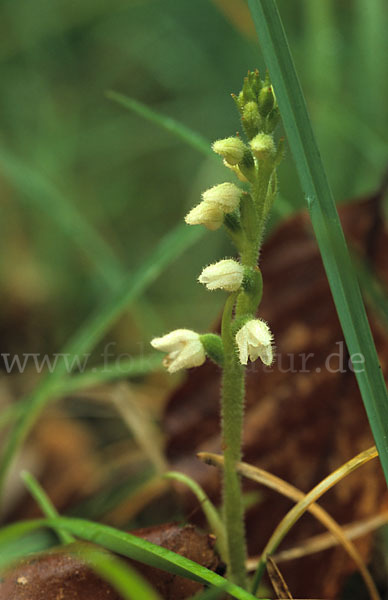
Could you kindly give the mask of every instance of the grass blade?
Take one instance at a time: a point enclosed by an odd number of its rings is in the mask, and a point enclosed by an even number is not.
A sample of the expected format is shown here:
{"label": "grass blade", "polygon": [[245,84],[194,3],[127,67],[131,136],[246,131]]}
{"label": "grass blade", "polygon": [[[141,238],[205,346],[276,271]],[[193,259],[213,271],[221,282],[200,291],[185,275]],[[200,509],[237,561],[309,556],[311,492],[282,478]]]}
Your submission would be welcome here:
{"label": "grass blade", "polygon": [[211,529],[217,537],[217,547],[223,561],[227,564],[228,559],[226,538],[226,534],[224,525],[217,510],[205,492],[197,482],[183,473],[172,471],[170,471],[164,474],[165,478],[179,481],[190,488],[197,498],[205,515]]}
{"label": "grass blade", "polygon": [[[22,480],[44,514],[48,518],[57,518],[59,515],[50,499],[33,475],[27,471],[22,471],[21,476]],[[63,544],[74,543],[74,539],[68,532],[58,529],[56,533],[58,537]]]}
{"label": "grass blade", "polygon": [[[252,589],[253,593],[255,593],[260,582],[265,569],[266,561],[268,556],[273,554],[285,536],[292,527],[309,508],[315,502],[325,493],[345,477],[361,466],[378,456],[376,447],[372,447],[367,450],[359,454],[340,467],[325,478],[308,493],[289,511],[278,525],[264,549],[261,556],[258,567],[253,580]],[[376,590],[377,598],[379,597]]]}
{"label": "grass blade", "polygon": [[132,357],[128,359],[120,361],[118,365],[116,362],[100,367],[95,367],[84,372],[65,379],[59,382],[56,391],[57,396],[80,391],[86,388],[99,385],[119,379],[131,377],[139,377],[150,373],[159,369],[162,365],[162,357],[158,354],[151,354],[149,355]]}
{"label": "grass blade", "polygon": [[356,374],[358,384],[378,450],[385,476],[388,482],[388,395],[362,299],[345,240],[332,194],[324,169],[313,132],[303,96],[280,17],[274,0],[248,0],[249,5],[260,41],[265,60],[270,72],[288,139],[307,201],[312,223],[350,355],[362,355],[365,359],[364,369]]}
{"label": "grass blade", "polygon": [[94,571],[95,571],[115,588],[125,600],[162,600],[161,596],[157,593],[151,585],[134,569],[126,563],[111,554],[96,548],[83,547],[83,548],[74,552],[75,556],[81,558],[87,562]]}
{"label": "grass blade", "polygon": [[[308,506],[307,510],[330,532],[333,539],[342,546],[357,566],[372,600],[378,600],[379,596],[372,578],[364,563],[362,558],[354,544],[346,537],[340,525],[318,504],[313,503]],[[305,493],[278,477],[264,470],[244,462],[240,462],[236,464],[236,471],[242,476],[259,483],[275,491],[296,502],[304,501]],[[223,468],[224,464],[223,456],[211,453],[201,452],[197,456],[206,463]]]}
{"label": "grass blade", "polygon": [[114,101],[129,110],[164,129],[205,155],[216,158],[215,154],[211,151],[210,143],[202,136],[188,127],[172,118],[157,112],[151,109],[144,104],[134,99],[114,91],[106,91],[106,97]]}

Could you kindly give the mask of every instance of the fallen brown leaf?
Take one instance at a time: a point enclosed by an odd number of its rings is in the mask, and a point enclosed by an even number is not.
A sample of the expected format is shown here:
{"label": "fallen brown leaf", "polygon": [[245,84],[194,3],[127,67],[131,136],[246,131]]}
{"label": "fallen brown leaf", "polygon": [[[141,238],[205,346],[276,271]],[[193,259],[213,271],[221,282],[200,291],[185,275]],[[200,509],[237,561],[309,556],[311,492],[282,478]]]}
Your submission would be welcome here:
{"label": "fallen brown leaf", "polygon": [[[36,554],[21,561],[6,571],[0,581],[0,600],[121,600],[121,596],[107,583],[100,578],[79,556],[86,544],[78,542],[66,546],[62,546],[43,553]],[[133,531],[133,534],[188,558],[214,571],[218,566],[219,561],[213,549],[214,539],[210,536],[199,532],[192,526],[181,527],[173,523],[169,523],[154,527]],[[167,600],[183,600],[190,597],[202,589],[202,585],[192,581],[134,561],[129,561],[154,588]]]}

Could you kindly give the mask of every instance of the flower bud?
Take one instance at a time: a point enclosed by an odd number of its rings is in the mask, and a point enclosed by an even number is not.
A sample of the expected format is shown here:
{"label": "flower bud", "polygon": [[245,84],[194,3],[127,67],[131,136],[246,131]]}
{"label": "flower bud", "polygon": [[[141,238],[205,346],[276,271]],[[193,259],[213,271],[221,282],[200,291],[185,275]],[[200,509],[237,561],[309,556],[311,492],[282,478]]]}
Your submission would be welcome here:
{"label": "flower bud", "polygon": [[214,186],[203,193],[203,201],[219,208],[225,213],[233,212],[239,205],[241,196],[243,192],[233,183],[222,183],[222,184]]}
{"label": "flower bud", "polygon": [[240,361],[242,365],[246,365],[248,361],[248,357],[253,362],[259,357],[265,365],[270,365],[273,360],[273,353],[272,344],[273,336],[267,324],[262,319],[251,319],[236,333],[236,341],[238,348]]}
{"label": "flower bud", "polygon": [[185,217],[185,222],[190,225],[203,224],[208,230],[216,230],[223,224],[224,214],[220,207],[214,204],[203,201],[193,208]]}
{"label": "flower bud", "polygon": [[272,157],[276,151],[274,142],[272,136],[264,133],[260,133],[253,138],[250,143],[250,146],[254,155],[255,155],[257,159],[261,160]]}
{"label": "flower bud", "polygon": [[242,115],[242,122],[245,131],[249,139],[253,138],[259,131],[262,127],[262,118],[260,115],[257,103],[253,101],[250,101],[245,104]]}
{"label": "flower bud", "polygon": [[239,163],[243,158],[246,147],[242,140],[237,137],[230,137],[224,139],[218,140],[212,144],[212,148],[214,152],[220,155],[231,165],[235,165]]}
{"label": "flower bud", "polygon": [[201,274],[198,279],[200,283],[205,284],[208,290],[223,289],[230,292],[237,291],[241,286],[244,275],[244,269],[242,265],[236,261],[231,259],[226,259],[218,262],[203,269]]}
{"label": "flower bud", "polygon": [[224,356],[223,343],[221,338],[219,335],[208,333],[200,336],[200,340],[205,350],[207,356],[214,362],[218,365],[222,367],[224,360]]}
{"label": "flower bud", "polygon": [[179,329],[171,332],[160,338],[155,338],[150,342],[154,348],[168,353],[163,362],[164,365],[171,374],[181,369],[194,367],[202,365],[206,359],[205,351],[203,345],[200,340],[200,335],[193,331],[185,329]]}
{"label": "flower bud", "polygon": [[264,117],[268,115],[274,107],[275,103],[275,99],[272,87],[271,85],[262,88],[259,94],[259,108],[260,114]]}

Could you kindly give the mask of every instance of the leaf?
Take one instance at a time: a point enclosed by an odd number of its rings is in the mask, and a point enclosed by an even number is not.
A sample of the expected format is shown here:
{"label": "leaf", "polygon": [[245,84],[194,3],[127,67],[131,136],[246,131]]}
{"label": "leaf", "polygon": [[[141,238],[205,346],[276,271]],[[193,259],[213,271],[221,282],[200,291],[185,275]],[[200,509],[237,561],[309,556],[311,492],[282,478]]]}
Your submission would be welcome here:
{"label": "leaf", "polygon": [[308,115],[305,102],[280,17],[274,0],[248,0],[249,5],[265,59],[273,82],[285,129],[306,198],[314,230],[350,355],[361,354],[365,357],[365,368],[356,375],[361,394],[376,443],[387,482],[388,480],[388,395],[366,314],[330,187],[324,169]]}

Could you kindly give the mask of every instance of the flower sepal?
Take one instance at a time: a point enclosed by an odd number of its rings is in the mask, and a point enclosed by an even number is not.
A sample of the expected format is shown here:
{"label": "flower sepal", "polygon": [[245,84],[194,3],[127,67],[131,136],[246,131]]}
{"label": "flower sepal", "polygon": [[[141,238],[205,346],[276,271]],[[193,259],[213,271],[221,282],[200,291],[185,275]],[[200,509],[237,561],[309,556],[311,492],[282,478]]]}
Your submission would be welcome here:
{"label": "flower sepal", "polygon": [[222,340],[220,336],[212,333],[200,335],[200,340],[205,350],[207,356],[216,364],[222,368],[224,361],[224,353]]}

